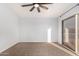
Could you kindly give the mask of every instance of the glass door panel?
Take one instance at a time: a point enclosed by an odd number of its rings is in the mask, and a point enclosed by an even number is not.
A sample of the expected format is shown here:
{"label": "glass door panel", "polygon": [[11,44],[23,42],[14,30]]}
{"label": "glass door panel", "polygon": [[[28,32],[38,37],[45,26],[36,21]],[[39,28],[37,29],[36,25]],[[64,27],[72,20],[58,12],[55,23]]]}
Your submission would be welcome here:
{"label": "glass door panel", "polygon": [[73,16],[64,20],[63,21],[62,26],[63,24],[62,30],[63,28],[63,44],[69,48],[73,50],[75,50],[75,16]]}

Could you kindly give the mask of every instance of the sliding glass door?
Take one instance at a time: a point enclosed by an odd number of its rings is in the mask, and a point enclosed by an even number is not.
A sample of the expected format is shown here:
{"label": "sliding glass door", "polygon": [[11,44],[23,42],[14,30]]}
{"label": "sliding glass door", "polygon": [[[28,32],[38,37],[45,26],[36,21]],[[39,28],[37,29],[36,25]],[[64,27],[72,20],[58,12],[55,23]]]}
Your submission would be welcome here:
{"label": "sliding glass door", "polygon": [[63,45],[64,45],[71,49],[75,51],[75,32],[76,34],[75,29],[75,16],[73,16],[68,18],[64,20],[63,20],[62,24],[63,34],[62,32],[63,36]]}

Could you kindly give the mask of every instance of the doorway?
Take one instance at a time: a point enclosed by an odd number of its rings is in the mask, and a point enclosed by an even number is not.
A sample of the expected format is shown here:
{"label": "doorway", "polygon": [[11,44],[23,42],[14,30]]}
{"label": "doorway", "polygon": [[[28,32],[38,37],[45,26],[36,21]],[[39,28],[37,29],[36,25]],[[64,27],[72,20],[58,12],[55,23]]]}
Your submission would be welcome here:
{"label": "doorway", "polygon": [[76,31],[75,26],[75,16],[72,16],[62,21],[62,37],[63,41],[62,39],[62,44],[71,49],[75,51],[75,32],[76,34],[75,29]]}

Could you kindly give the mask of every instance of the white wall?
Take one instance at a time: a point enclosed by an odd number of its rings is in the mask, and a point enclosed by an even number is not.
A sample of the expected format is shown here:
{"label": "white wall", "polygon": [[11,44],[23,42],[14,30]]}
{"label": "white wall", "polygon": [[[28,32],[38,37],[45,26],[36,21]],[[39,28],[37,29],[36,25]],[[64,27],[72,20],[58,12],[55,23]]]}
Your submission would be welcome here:
{"label": "white wall", "polygon": [[47,41],[48,37],[47,39],[48,31],[48,29],[51,28],[52,32],[51,31],[52,35],[51,37],[52,41],[53,42],[57,42],[58,36],[58,19],[57,18],[47,17],[31,17],[21,18],[16,15],[12,10],[13,9],[11,9],[6,5],[8,4],[0,4],[0,52],[4,51],[5,50],[18,42],[47,42],[48,40]]}
{"label": "white wall", "polygon": [[47,17],[25,17],[27,18],[23,18],[19,20],[20,34],[20,41],[23,42],[47,42],[47,37],[48,29],[51,28],[52,30],[52,39],[51,37],[52,41],[53,42],[57,42],[58,36],[57,38],[58,34],[58,19],[57,18]]}
{"label": "white wall", "polygon": [[7,8],[6,4],[0,4],[0,52],[6,49],[15,44],[18,40],[18,20],[16,19],[18,19],[14,13],[13,14],[9,8],[8,10],[8,6]]}
{"label": "white wall", "polygon": [[74,8],[65,14],[61,17],[59,17],[58,24],[59,29],[58,27],[58,31],[59,35],[58,33],[59,38],[58,41],[61,45],[62,43],[62,20],[64,20],[64,19],[69,17],[75,14],[79,13],[79,6],[78,6]]}

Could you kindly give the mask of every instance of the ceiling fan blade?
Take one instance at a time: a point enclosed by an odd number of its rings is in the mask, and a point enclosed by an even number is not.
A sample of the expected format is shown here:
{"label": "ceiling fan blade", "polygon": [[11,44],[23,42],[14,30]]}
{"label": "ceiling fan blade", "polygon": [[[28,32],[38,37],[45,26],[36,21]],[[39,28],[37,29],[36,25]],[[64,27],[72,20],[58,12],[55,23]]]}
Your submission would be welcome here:
{"label": "ceiling fan blade", "polygon": [[48,9],[48,7],[40,5],[40,7],[45,8],[43,9]]}
{"label": "ceiling fan blade", "polygon": [[54,4],[52,3],[37,3],[42,5],[47,4]]}
{"label": "ceiling fan blade", "polygon": [[38,12],[40,12],[40,8],[38,6],[37,8]]}
{"label": "ceiling fan blade", "polygon": [[26,5],[22,5],[22,7],[31,6],[34,4],[28,4]]}
{"label": "ceiling fan blade", "polygon": [[30,12],[31,10],[32,12],[35,7],[34,6],[30,9]]}

